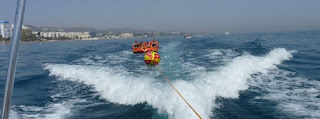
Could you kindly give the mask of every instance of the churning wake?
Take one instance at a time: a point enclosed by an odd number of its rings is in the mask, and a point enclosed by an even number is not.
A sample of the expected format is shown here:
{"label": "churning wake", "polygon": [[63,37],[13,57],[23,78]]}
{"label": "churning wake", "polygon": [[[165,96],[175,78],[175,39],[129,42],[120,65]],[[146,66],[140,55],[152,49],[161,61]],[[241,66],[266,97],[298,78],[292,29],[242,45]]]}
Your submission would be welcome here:
{"label": "churning wake", "polygon": [[10,114],[9,115],[9,119],[62,119],[67,117],[71,113],[71,109],[75,103],[78,103],[82,101],[83,100],[68,100],[70,101],[65,101],[58,103],[52,103],[47,105],[43,107],[35,106],[25,106],[23,105],[11,106]]}
{"label": "churning wake", "polygon": [[[156,78],[155,77],[161,74],[156,72],[156,76],[146,75],[134,75],[125,68],[115,68],[108,66],[77,65],[57,64],[47,64],[44,69],[49,71],[51,76],[55,76],[62,80],[68,80],[82,83],[91,86],[96,91],[97,91],[104,100],[119,104],[128,105],[133,105],[145,102],[158,110],[159,113],[169,115],[170,118],[182,119],[197,118],[196,116],[170,86],[163,81]],[[224,65],[218,68],[218,70],[206,72],[198,71],[200,75],[195,76],[193,80],[172,80],[175,86],[202,117],[207,119],[213,116],[212,110],[218,107],[214,100],[218,97],[231,98],[239,98],[239,91],[249,89],[248,80],[253,78],[252,74],[267,74],[270,70],[277,69],[277,65],[281,64],[282,61],[291,59],[293,51],[288,51],[283,48],[278,48],[272,50],[264,56],[254,56],[249,54],[245,54],[234,58]],[[198,68],[192,68],[196,73]]]}

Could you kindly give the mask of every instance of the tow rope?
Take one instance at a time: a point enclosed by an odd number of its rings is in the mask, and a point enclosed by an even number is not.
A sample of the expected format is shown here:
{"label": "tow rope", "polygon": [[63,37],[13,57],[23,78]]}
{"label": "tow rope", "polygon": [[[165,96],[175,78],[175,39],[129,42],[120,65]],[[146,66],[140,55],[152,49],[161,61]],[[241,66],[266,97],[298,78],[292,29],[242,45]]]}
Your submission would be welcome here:
{"label": "tow rope", "polygon": [[170,85],[179,95],[185,102],[193,111],[199,118],[199,119],[203,119],[202,118],[196,111],[186,100],[180,93],[173,85],[169,79],[167,77],[160,69],[157,65],[156,67],[159,72],[160,72],[167,82],[167,83],[171,84]]}

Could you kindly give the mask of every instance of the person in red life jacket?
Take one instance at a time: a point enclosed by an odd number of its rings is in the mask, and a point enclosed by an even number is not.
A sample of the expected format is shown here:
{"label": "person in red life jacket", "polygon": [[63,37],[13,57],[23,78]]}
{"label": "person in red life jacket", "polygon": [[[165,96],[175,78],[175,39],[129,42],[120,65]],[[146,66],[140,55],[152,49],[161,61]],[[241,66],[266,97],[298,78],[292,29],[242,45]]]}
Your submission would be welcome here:
{"label": "person in red life jacket", "polygon": [[147,42],[149,41],[145,42],[145,48],[149,48],[149,42]]}
{"label": "person in red life jacket", "polygon": [[147,44],[148,48],[152,48],[153,41],[149,41],[151,42],[147,42]]}
{"label": "person in red life jacket", "polygon": [[148,42],[143,42],[142,45],[141,49],[145,52],[147,52],[149,47],[148,46]]}
{"label": "person in red life jacket", "polygon": [[149,44],[147,42],[143,42],[143,49],[147,49],[148,48],[147,44]]}
{"label": "person in red life jacket", "polygon": [[138,46],[141,50],[143,47],[143,42],[140,42]]}
{"label": "person in red life jacket", "polygon": [[152,43],[152,47],[158,47],[159,45],[158,41],[155,39],[153,39]]}
{"label": "person in red life jacket", "polygon": [[136,40],[132,46],[132,48],[138,48],[139,46],[139,42]]}

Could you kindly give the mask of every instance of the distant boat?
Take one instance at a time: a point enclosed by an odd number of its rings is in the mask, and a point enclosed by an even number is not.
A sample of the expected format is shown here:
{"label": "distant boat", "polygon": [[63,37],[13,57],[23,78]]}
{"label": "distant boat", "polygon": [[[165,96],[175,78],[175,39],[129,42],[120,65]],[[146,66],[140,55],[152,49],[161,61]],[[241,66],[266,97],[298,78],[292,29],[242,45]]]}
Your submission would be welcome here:
{"label": "distant boat", "polygon": [[192,38],[191,35],[188,35],[184,37],[187,39]]}
{"label": "distant boat", "polygon": [[225,32],[225,35],[230,35],[230,33],[229,32]]}
{"label": "distant boat", "polygon": [[198,36],[195,37],[201,38],[203,36],[200,35]]}

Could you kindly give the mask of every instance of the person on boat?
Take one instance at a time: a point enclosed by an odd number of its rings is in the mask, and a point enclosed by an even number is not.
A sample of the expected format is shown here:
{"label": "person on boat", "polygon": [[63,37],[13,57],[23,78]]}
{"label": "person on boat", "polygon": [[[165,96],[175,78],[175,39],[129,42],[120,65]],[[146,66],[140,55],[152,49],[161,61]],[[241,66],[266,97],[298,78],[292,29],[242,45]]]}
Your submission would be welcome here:
{"label": "person on boat", "polygon": [[153,41],[149,41],[151,42],[147,42],[147,44],[148,48],[152,48]]}
{"label": "person on boat", "polygon": [[159,44],[157,40],[155,39],[153,39],[152,43],[152,47],[156,47],[160,45]]}
{"label": "person on boat", "polygon": [[153,47],[152,46],[152,41],[148,42],[147,40],[146,45],[146,47],[149,48]]}
{"label": "person on boat", "polygon": [[147,49],[148,47],[148,42],[143,42],[143,49]]}
{"label": "person on boat", "polygon": [[138,46],[140,47],[138,48],[143,48],[143,42],[140,42]]}
{"label": "person on boat", "polygon": [[139,46],[139,42],[136,40],[133,45],[133,48],[138,48]]}

